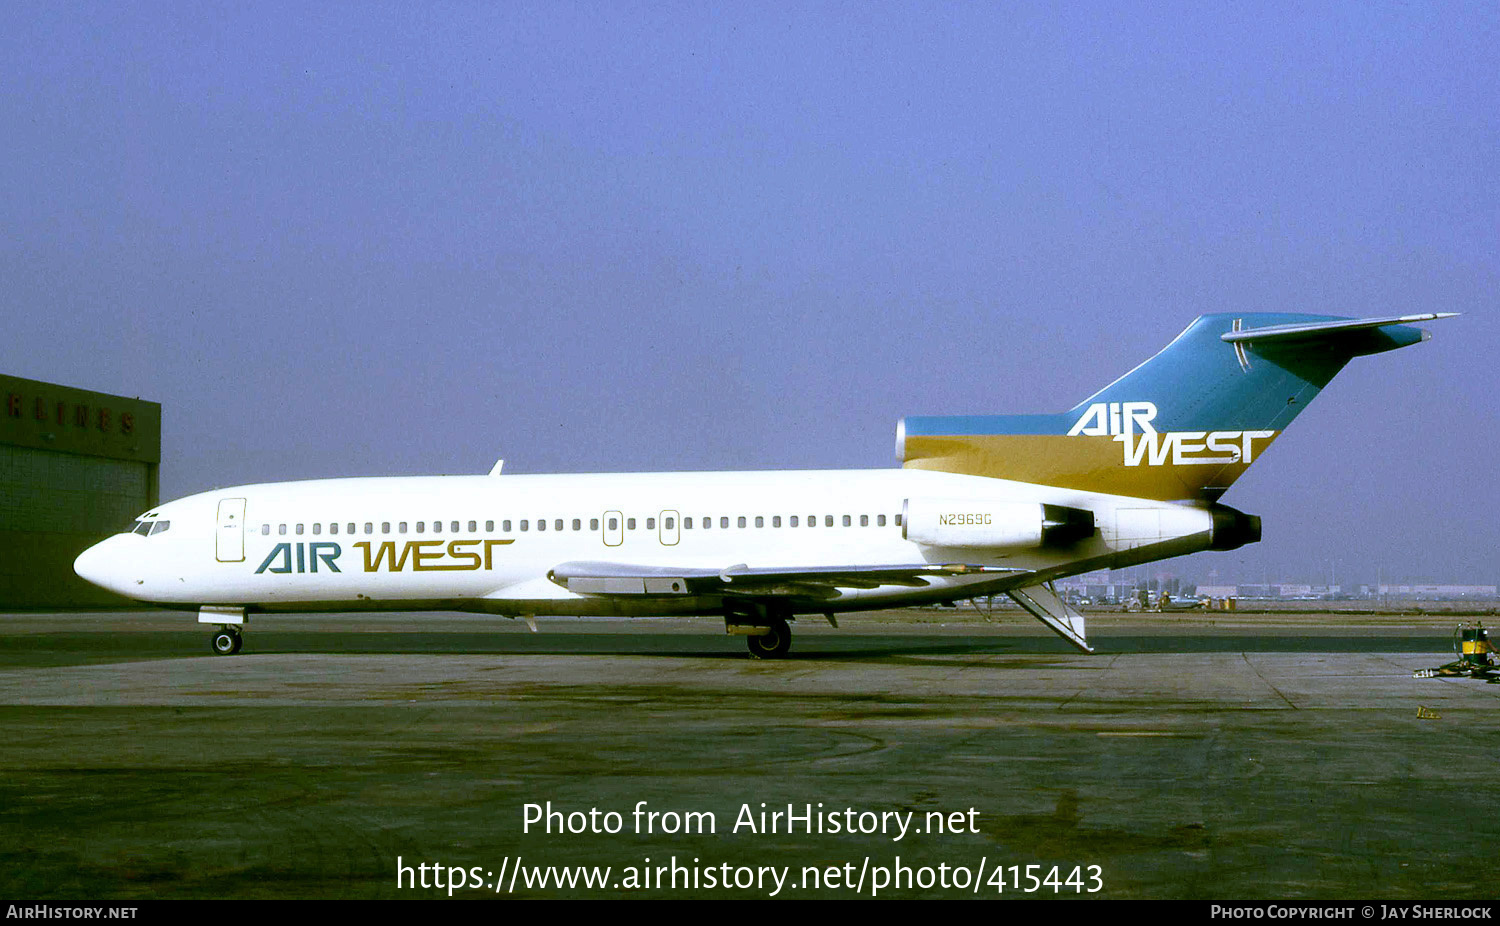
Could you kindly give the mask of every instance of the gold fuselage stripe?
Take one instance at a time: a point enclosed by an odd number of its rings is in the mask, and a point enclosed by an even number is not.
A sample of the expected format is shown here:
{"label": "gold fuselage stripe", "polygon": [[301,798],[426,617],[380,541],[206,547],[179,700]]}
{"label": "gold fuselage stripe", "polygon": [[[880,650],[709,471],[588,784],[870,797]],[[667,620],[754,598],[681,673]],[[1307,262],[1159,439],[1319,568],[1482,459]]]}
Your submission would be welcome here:
{"label": "gold fuselage stripe", "polygon": [[1124,443],[1109,435],[967,435],[935,436],[907,435],[903,467],[997,478],[1095,492],[1159,500],[1214,499],[1231,485],[1274,441],[1274,437],[1257,438],[1251,462],[1173,463],[1126,465]]}

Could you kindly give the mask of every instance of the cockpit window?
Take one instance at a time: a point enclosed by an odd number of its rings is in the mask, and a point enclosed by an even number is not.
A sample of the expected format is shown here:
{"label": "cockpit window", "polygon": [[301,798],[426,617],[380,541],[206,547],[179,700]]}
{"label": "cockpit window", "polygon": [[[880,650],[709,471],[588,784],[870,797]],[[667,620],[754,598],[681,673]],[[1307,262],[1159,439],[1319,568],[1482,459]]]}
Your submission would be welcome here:
{"label": "cockpit window", "polygon": [[127,532],[138,534],[144,536],[149,533],[152,522],[147,521],[137,520]]}
{"label": "cockpit window", "polygon": [[170,520],[158,520],[151,525],[150,533],[151,537],[164,532],[170,528]]}

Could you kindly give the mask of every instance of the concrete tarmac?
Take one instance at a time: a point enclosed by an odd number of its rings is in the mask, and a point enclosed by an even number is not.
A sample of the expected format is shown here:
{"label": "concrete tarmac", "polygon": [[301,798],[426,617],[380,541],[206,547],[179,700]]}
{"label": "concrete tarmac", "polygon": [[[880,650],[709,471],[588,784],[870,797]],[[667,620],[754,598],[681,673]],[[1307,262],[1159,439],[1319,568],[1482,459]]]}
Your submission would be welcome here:
{"label": "concrete tarmac", "polygon": [[[1094,656],[1078,653],[1021,614],[929,611],[797,623],[791,659],[758,663],[715,621],[541,621],[540,635],[505,619],[444,614],[257,617],[238,656],[214,657],[192,613],[0,614],[0,894],[24,900],[212,897],[415,898],[474,897],[983,897],[1495,899],[1500,686],[1467,679],[1413,679],[1413,670],[1450,661],[1453,618],[1302,615],[1091,615]],[[558,886],[553,868],[581,866],[599,883]]]}

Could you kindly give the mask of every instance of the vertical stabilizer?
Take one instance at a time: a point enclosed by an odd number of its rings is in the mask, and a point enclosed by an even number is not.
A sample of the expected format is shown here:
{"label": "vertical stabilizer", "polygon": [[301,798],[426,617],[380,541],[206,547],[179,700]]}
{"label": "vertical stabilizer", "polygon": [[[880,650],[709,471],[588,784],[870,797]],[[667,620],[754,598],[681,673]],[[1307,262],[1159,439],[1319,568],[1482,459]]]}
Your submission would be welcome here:
{"label": "vertical stabilizer", "polygon": [[1400,348],[1426,339],[1429,333],[1405,323],[1448,317],[1452,312],[1362,320],[1331,316],[1260,313],[1202,315],[1158,354],[1065,413],[1036,415],[911,417],[898,426],[898,454],[906,467],[962,473],[1160,500],[1216,500],[1268,447],[1351,358]]}

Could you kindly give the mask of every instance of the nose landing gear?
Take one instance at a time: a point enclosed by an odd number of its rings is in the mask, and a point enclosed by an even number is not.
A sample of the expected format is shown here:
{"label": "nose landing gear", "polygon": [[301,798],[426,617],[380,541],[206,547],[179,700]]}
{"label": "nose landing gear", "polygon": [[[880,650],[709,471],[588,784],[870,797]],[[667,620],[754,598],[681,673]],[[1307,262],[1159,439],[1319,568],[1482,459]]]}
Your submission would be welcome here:
{"label": "nose landing gear", "polygon": [[238,653],[242,645],[242,637],[238,630],[228,625],[213,634],[211,641],[211,648],[215,655],[226,656]]}
{"label": "nose landing gear", "polygon": [[200,608],[198,621],[203,624],[219,624],[221,628],[213,633],[210,643],[211,650],[215,655],[226,656],[238,653],[243,645],[240,629],[249,620],[244,607],[209,605],[205,605]]}

